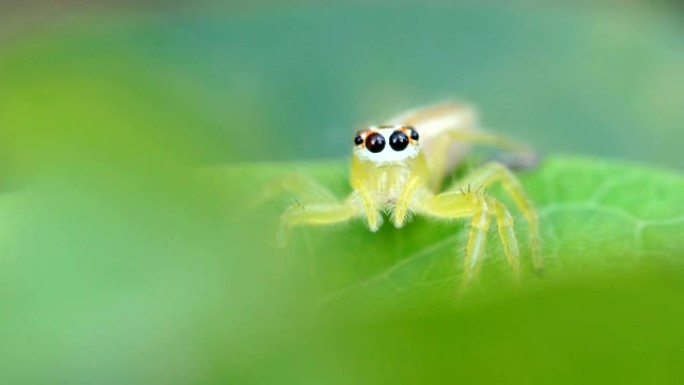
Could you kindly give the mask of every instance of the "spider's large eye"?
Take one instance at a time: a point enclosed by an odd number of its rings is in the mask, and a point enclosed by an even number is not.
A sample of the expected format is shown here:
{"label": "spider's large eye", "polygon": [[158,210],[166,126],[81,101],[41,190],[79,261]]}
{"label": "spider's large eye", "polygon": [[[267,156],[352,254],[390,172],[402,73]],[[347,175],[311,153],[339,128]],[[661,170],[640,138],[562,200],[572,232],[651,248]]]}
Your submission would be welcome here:
{"label": "spider's large eye", "polygon": [[385,145],[385,138],[381,134],[377,133],[372,133],[366,137],[365,145],[368,150],[373,153],[379,153],[384,149]]}
{"label": "spider's large eye", "polygon": [[389,141],[391,148],[397,151],[403,151],[408,146],[409,142],[408,138],[404,132],[400,131],[394,131],[390,137]]}

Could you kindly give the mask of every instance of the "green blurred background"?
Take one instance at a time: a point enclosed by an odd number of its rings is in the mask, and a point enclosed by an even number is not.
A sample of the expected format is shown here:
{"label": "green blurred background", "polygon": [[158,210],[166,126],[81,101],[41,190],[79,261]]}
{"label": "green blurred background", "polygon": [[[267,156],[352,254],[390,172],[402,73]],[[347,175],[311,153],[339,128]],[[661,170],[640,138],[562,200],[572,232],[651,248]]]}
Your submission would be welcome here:
{"label": "green blurred background", "polygon": [[0,384],[258,383],[262,384],[459,383],[682,383],[683,350],[682,322],[683,274],[657,266],[634,272],[589,278],[580,284],[470,301],[458,307],[425,304],[419,309],[320,314],[307,287],[277,284],[278,267],[272,263],[269,216],[240,210],[250,193],[238,178],[224,182],[198,176],[196,168],[235,162],[338,159],[347,156],[352,133],[361,126],[384,119],[404,109],[449,98],[464,99],[479,107],[485,127],[525,140],[545,154],[578,153],[640,162],[680,171],[684,165],[684,8],[675,2],[584,2],[580,3],[403,1],[256,3],[109,2],[30,2],[0,4]]}
{"label": "green blurred background", "polygon": [[684,70],[682,7],[662,2],[602,2],[578,4],[538,4],[534,2],[484,3],[427,2],[377,2],[205,5],[147,3],[143,4],[84,6],[59,4],[44,8],[12,6],[1,13],[3,87],[40,85],[74,106],[107,100],[110,124],[131,125],[123,110],[142,108],[148,126],[183,136],[200,147],[212,161],[328,158],[346,156],[350,133],[362,125],[389,117],[404,109],[449,98],[468,100],[479,107],[486,127],[524,138],[546,152],[585,153],[631,159],[680,168],[684,162],[678,151],[684,137]]}

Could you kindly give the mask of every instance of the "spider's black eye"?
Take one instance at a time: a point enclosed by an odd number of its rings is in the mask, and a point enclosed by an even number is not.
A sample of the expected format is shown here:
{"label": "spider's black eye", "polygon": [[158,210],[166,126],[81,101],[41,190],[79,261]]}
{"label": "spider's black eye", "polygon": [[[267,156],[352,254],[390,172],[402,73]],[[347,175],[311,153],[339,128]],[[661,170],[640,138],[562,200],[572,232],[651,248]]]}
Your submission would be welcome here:
{"label": "spider's black eye", "polygon": [[408,146],[409,142],[408,138],[404,132],[400,131],[394,131],[390,137],[389,141],[391,148],[397,151],[403,151]]}
{"label": "spider's black eye", "polygon": [[419,139],[419,135],[417,131],[415,129],[411,128],[410,131],[411,131],[410,136],[411,139],[417,141]]}
{"label": "spider's black eye", "polygon": [[385,138],[381,134],[377,133],[373,133],[368,135],[365,142],[366,147],[370,152],[375,153],[379,153],[384,149],[385,145]]}
{"label": "spider's black eye", "polygon": [[361,135],[357,135],[354,139],[354,143],[355,145],[359,145],[363,144],[364,140],[362,136]]}

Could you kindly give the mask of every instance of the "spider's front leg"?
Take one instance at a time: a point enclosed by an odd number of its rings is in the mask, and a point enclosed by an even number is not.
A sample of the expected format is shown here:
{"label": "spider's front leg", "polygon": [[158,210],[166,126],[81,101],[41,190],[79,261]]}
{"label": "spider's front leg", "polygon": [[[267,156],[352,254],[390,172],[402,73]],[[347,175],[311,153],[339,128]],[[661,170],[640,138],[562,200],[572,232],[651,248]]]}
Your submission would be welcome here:
{"label": "spider's front leg", "polygon": [[284,193],[289,193],[294,194],[303,200],[310,200],[319,202],[333,202],[337,201],[334,195],[327,189],[314,180],[307,176],[294,172],[272,181],[265,186],[260,193],[251,198],[251,206],[257,206],[263,204]]}
{"label": "spider's front leg", "polygon": [[491,217],[495,217],[499,235],[507,261],[513,273],[514,280],[518,282],[520,273],[519,254],[517,242],[513,228],[513,222],[510,214],[503,204],[491,197],[485,197],[481,191],[473,192],[458,189],[446,192],[438,195],[426,196],[418,203],[417,211],[427,216],[444,219],[471,218],[471,223],[466,246],[461,287],[465,287],[472,282],[479,272],[484,254],[488,233],[491,223]]}
{"label": "spider's front leg", "polygon": [[486,189],[494,183],[501,183],[504,189],[514,202],[528,223],[528,232],[533,263],[536,270],[540,272],[543,268],[543,263],[540,252],[540,241],[538,217],[536,210],[516,176],[507,168],[503,165],[497,162],[490,162],[470,173],[462,179],[454,183],[450,189],[460,189],[467,188],[468,185]]}
{"label": "spider's front leg", "polygon": [[291,228],[304,225],[311,226],[329,225],[346,222],[355,218],[366,217],[370,230],[375,232],[379,227],[381,218],[375,204],[366,190],[361,189],[353,192],[344,202],[335,201],[331,202],[329,201],[297,202],[291,205],[284,213],[281,218],[280,229],[278,235],[278,244],[282,247],[286,246],[287,234]]}
{"label": "spider's front leg", "polygon": [[472,218],[465,254],[463,272],[462,286],[466,285],[472,281],[479,268],[485,246],[487,234],[490,224],[490,212],[486,201],[480,194],[472,193],[462,193],[458,190],[426,197],[420,201],[416,211],[427,216],[444,219]]}

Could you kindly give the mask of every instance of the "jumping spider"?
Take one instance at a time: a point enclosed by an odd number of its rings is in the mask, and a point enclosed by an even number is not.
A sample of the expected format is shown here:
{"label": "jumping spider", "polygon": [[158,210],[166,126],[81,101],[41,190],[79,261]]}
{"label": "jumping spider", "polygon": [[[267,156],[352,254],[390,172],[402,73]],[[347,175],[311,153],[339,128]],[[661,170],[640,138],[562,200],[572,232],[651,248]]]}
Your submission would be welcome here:
{"label": "jumping spider", "polygon": [[332,194],[312,181],[291,182],[288,187],[302,195],[316,198],[299,201],[288,208],[282,216],[279,240],[284,245],[287,230],[299,225],[327,225],[364,217],[370,230],[375,232],[380,227],[384,211],[397,229],[403,227],[410,213],[441,219],[470,219],[470,228],[465,250],[463,286],[472,281],[480,269],[491,219],[495,219],[504,253],[515,280],[519,280],[520,270],[519,252],[512,217],[506,206],[493,196],[482,192],[493,184],[500,183],[527,222],[532,262],[537,270],[542,268],[537,212],[518,180],[504,164],[497,162],[486,163],[459,180],[452,183],[440,194],[439,189],[445,177],[461,159],[467,144],[485,144],[497,147],[520,149],[520,145],[501,136],[477,130],[474,109],[459,103],[449,102],[406,112],[391,120],[389,124],[368,127],[358,132],[353,139],[354,148],[351,163],[350,181],[353,191],[345,200],[339,201]]}

